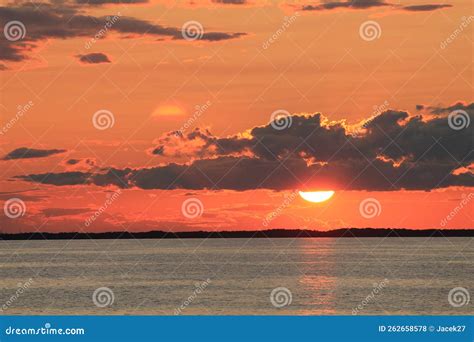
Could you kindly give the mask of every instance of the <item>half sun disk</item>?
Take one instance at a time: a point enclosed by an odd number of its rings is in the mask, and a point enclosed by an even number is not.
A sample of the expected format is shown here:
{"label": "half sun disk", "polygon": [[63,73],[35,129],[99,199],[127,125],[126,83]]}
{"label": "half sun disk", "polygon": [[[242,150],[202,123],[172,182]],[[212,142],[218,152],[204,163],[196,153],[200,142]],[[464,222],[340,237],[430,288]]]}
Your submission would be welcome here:
{"label": "half sun disk", "polygon": [[333,191],[323,191],[305,192],[299,191],[299,195],[305,200],[310,202],[317,203],[323,202],[329,199],[333,196],[335,192]]}

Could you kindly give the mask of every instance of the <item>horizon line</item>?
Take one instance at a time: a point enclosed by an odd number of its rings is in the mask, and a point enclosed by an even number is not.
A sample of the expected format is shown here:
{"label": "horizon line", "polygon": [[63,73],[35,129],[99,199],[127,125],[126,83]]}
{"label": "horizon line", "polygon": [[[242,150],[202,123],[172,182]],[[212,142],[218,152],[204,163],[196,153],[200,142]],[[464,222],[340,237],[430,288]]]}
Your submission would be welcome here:
{"label": "horizon line", "polygon": [[165,239],[190,238],[326,238],[337,237],[348,238],[371,237],[474,237],[474,228],[448,229],[435,229],[385,228],[339,228],[326,231],[305,229],[296,229],[274,228],[276,229],[256,230],[245,230],[237,231],[233,230],[225,231],[207,231],[203,230],[195,231],[179,231],[175,232],[158,230],[138,232],[121,231],[103,232],[33,232],[11,233],[0,233],[0,240],[43,240],[84,239]]}

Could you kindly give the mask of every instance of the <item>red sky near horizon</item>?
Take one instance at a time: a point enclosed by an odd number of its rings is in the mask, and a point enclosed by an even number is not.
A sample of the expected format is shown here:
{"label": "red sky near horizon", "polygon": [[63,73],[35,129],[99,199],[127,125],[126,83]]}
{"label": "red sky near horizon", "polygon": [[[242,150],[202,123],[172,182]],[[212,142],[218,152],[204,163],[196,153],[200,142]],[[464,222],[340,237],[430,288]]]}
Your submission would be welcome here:
{"label": "red sky near horizon", "polygon": [[[288,228],[324,230],[345,227],[434,228],[473,228],[474,142],[473,1],[355,1],[199,1],[155,1],[68,0],[61,4],[0,1],[1,38],[0,43],[0,205],[0,232],[198,230],[223,230]],[[334,196],[323,203],[310,203],[298,196],[297,191],[335,190]]]}

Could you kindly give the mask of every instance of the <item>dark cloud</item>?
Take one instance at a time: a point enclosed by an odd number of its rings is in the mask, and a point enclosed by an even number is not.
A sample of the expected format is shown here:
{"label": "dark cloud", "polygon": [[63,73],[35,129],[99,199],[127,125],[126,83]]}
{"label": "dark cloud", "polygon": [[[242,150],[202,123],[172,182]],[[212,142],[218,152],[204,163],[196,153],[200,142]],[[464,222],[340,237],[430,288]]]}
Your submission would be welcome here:
{"label": "dark cloud", "polygon": [[[428,190],[452,186],[474,186],[473,173],[454,171],[469,167],[474,161],[472,128],[466,127],[461,130],[454,130],[449,126],[447,114],[427,117],[410,115],[403,111],[388,110],[361,126],[351,127],[338,123],[328,124],[321,114],[292,116],[291,126],[281,130],[274,129],[271,124],[253,128],[247,138],[239,136],[220,138],[212,135],[209,131],[197,129],[186,134],[170,133],[157,140],[159,146],[151,151],[158,155],[169,156],[192,156],[195,160],[187,164],[170,163],[166,165],[148,168],[122,169],[108,168],[97,173],[85,172],[72,172],[23,175],[14,178],[44,184],[61,185],[93,184],[99,186],[115,186],[123,188],[162,189],[221,189],[244,190],[263,188],[277,190],[301,188],[322,188],[357,190]],[[461,106],[474,122],[473,104]]]}
{"label": "dark cloud", "polygon": [[95,166],[96,162],[95,159],[87,158],[83,159],[71,159],[66,162],[66,164],[71,165],[75,165],[82,164],[90,166]]}
{"label": "dark cloud", "polygon": [[[17,62],[21,61],[25,59],[25,54],[31,51],[35,46],[35,45],[23,42],[19,42],[13,43],[7,40],[1,39],[0,42],[0,60],[10,61],[13,62]],[[2,70],[6,70],[9,68],[3,64]]]}
{"label": "dark cloud", "polygon": [[399,4],[391,3],[381,0],[348,0],[344,1],[327,1],[314,5],[303,5],[300,10],[307,11],[323,11],[339,9],[359,10],[366,9],[384,7],[390,7],[396,9],[400,9],[408,11],[431,11],[444,8],[452,7],[452,5],[446,4],[436,4],[414,5],[400,6]]}
{"label": "dark cloud", "polygon": [[[132,37],[136,35],[146,35],[177,40],[184,39],[180,28],[163,26],[132,17],[121,16],[119,12],[111,16],[105,16],[97,17],[86,14],[77,7],[68,6],[64,4],[32,3],[19,4],[0,7],[0,27],[11,21],[19,21],[26,29],[20,31],[26,35],[22,39],[15,41],[4,39],[0,40],[0,60],[16,62],[26,59],[28,54],[42,42],[48,39],[65,39],[79,37],[88,37],[92,39],[98,35],[100,39],[114,33],[120,35],[123,39]],[[218,41],[237,38],[246,34],[242,33],[210,32],[205,32],[200,40],[207,41]]]}
{"label": "dark cloud", "polygon": [[[210,32],[208,33],[204,33],[201,39],[202,40],[208,41],[210,42],[215,41],[219,41],[233,39],[242,37],[246,35],[246,33],[232,33],[214,32]],[[175,36],[175,39],[183,39],[180,37],[176,38]]]}
{"label": "dark cloud", "polygon": [[245,0],[212,0],[213,3],[226,4],[242,5],[247,3],[247,1]]}
{"label": "dark cloud", "polygon": [[106,54],[100,53],[92,53],[88,54],[84,54],[76,55],[81,63],[88,64],[90,64],[111,63],[110,59],[109,58]]}
{"label": "dark cloud", "polygon": [[151,153],[156,155],[178,157],[183,157],[192,156],[200,158],[204,158],[213,155],[230,155],[233,153],[240,153],[252,145],[252,140],[247,139],[227,138],[219,138],[214,136],[207,130],[202,130],[198,128],[186,134],[178,132],[171,132],[166,134],[155,142],[159,145],[156,148],[152,149]]}
{"label": "dark cloud", "polygon": [[425,111],[429,113],[438,115],[443,114],[450,113],[456,110],[463,110],[474,111],[474,103],[467,105],[461,102],[459,102],[447,107],[437,106],[429,106],[423,105],[421,104],[416,106],[416,109],[420,111]]}
{"label": "dark cloud", "polygon": [[70,159],[64,162],[63,165],[67,171],[79,171],[81,170],[86,171],[90,170],[96,166],[96,160],[91,158],[86,158],[82,159]]}
{"label": "dark cloud", "polygon": [[75,3],[85,5],[93,5],[98,6],[106,4],[135,4],[148,3],[148,0],[75,0]]}
{"label": "dark cloud", "polygon": [[74,165],[78,164],[81,160],[79,159],[71,159],[67,161],[66,160],[66,164],[70,165]]}
{"label": "dark cloud", "polygon": [[32,149],[24,147],[13,150],[13,151],[9,152],[6,156],[4,156],[2,160],[26,159],[33,158],[38,158],[47,157],[52,155],[66,152],[66,150],[60,149],[51,149],[47,150],[39,149]]}
{"label": "dark cloud", "polygon": [[374,7],[378,7],[391,6],[391,5],[381,0],[349,0],[345,1],[340,1],[324,2],[320,4],[316,5],[303,5],[302,8],[303,11],[317,11],[337,9],[343,8],[348,9],[365,9]]}
{"label": "dark cloud", "polygon": [[153,148],[152,154],[159,155],[163,155],[164,151],[164,146],[160,146],[158,147],[154,149]]}
{"label": "dark cloud", "polygon": [[408,11],[433,11],[439,9],[452,7],[452,5],[448,4],[427,4],[423,5],[417,5],[403,6],[402,9]]}

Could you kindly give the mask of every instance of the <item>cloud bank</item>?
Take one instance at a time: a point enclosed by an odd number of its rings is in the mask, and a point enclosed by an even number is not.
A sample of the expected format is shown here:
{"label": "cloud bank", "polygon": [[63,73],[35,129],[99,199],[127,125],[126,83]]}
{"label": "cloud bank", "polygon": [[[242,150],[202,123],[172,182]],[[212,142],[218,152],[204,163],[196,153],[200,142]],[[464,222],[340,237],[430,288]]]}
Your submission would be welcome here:
{"label": "cloud bank", "polygon": [[[151,152],[158,156],[190,156],[190,162],[185,164],[172,163],[149,168],[104,169],[99,172],[69,172],[20,175],[14,179],[59,186],[92,184],[98,186],[116,186],[121,188],[213,190],[222,189],[240,190],[265,189],[281,190],[292,189],[331,189],[385,191],[406,189],[411,190],[430,190],[452,186],[474,186],[474,177],[471,171],[474,162],[472,126],[452,129],[453,116],[446,113],[448,108],[430,108],[436,115],[411,115],[404,111],[388,110],[373,118],[356,126],[348,126],[342,122],[330,122],[320,113],[287,117],[289,124],[283,129],[274,129],[275,122],[250,129],[244,136],[218,137],[205,130],[197,129],[187,134],[171,133],[159,138]],[[455,107],[463,111],[470,122],[474,121],[474,104],[466,105],[457,103]]]}

